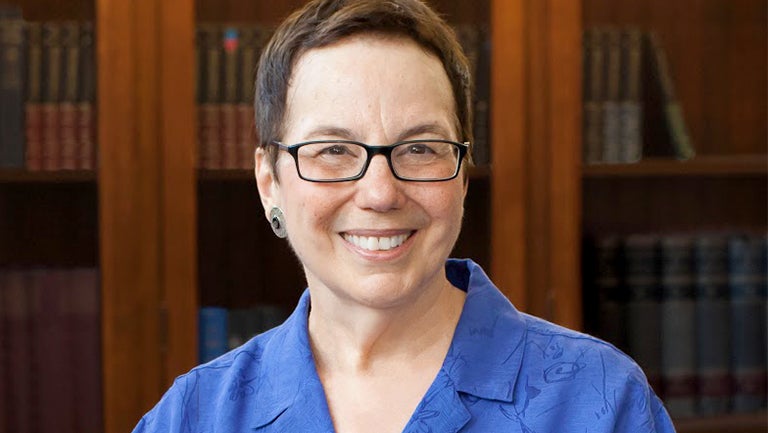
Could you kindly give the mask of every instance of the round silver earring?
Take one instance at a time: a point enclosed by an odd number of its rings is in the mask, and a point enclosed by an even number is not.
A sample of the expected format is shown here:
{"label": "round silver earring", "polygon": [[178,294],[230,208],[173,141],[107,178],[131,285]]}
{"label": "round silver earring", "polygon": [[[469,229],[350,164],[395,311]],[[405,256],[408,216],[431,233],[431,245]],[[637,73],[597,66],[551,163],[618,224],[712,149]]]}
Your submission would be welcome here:
{"label": "round silver earring", "polygon": [[285,217],[282,211],[279,207],[273,206],[270,211],[270,224],[273,231],[275,235],[279,238],[287,238],[287,231],[285,225]]}

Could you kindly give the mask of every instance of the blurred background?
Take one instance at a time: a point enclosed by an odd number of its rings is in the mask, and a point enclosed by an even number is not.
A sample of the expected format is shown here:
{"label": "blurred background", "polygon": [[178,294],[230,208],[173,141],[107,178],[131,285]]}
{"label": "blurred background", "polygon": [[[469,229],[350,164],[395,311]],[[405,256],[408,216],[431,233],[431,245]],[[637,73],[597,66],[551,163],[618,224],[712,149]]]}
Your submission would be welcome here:
{"label": "blurred background", "polygon": [[[604,338],[638,360],[682,432],[765,432],[768,428],[766,409],[766,309],[768,208],[767,7],[766,0],[430,0],[455,29],[470,61],[476,85],[473,157],[463,231],[453,255],[475,259],[519,309]],[[283,321],[304,289],[303,273],[286,243],[274,237],[264,219],[252,174],[252,151],[258,135],[253,125],[253,79],[260,52],[278,22],[304,1],[188,0],[5,0],[0,5],[0,432],[114,433],[129,431],[178,375]]]}

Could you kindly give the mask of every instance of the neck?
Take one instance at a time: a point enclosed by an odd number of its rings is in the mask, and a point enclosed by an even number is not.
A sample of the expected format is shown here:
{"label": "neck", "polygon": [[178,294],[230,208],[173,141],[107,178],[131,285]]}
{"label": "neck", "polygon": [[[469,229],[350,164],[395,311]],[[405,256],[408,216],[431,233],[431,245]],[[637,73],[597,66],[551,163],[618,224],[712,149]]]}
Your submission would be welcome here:
{"label": "neck", "polygon": [[432,288],[423,292],[412,302],[405,302],[398,306],[386,308],[376,308],[342,300],[325,291],[317,296],[312,292],[312,305],[309,317],[309,333],[317,368],[321,374],[373,374],[387,371],[390,366],[409,364],[413,366],[422,363],[441,363],[448,349],[464,303],[465,293],[454,287],[446,280],[442,280]]}

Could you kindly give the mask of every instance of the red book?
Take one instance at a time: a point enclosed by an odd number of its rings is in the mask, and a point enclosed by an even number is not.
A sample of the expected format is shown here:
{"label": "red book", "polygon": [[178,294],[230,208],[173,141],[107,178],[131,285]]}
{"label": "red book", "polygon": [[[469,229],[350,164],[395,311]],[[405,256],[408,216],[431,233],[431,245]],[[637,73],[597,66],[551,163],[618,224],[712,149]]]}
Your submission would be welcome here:
{"label": "red book", "polygon": [[25,108],[26,166],[27,170],[42,170],[43,115],[41,103],[42,97],[42,49],[42,25],[38,22],[28,22],[27,27],[27,100]]}
{"label": "red book", "polygon": [[247,103],[237,104],[238,132],[237,130],[238,153],[238,164],[237,168],[246,169],[253,169],[254,163],[254,152],[257,141],[254,123],[254,107]]}
{"label": "red book", "polygon": [[73,410],[74,418],[74,431],[78,433],[101,433],[103,429],[102,422],[101,381],[101,345],[100,322],[99,283],[98,271],[94,268],[78,268],[70,271],[70,284],[64,305],[65,311],[65,326],[70,347],[67,353],[70,355],[69,364],[74,366],[69,376],[70,383],[69,387],[76,398]]}
{"label": "red book", "polygon": [[77,136],[78,144],[77,169],[93,170],[96,166],[96,162],[95,113],[91,102],[82,102],[77,105]]}
{"label": "red book", "polygon": [[40,432],[74,433],[74,409],[76,396],[70,378],[79,367],[71,363],[71,341],[66,330],[63,304],[67,299],[71,272],[65,269],[48,269],[36,270],[32,275],[35,282],[32,287],[34,313],[33,342],[36,348],[36,359],[33,365],[33,376],[36,387],[36,419]]}
{"label": "red book", "polygon": [[43,128],[43,115],[41,103],[32,102],[28,102],[25,107],[26,115],[25,133],[26,137],[26,169],[34,171],[42,170],[42,166],[43,136],[42,132]]}
{"label": "red book", "polygon": [[9,380],[10,372],[8,364],[9,354],[8,340],[9,338],[8,327],[7,288],[6,290],[8,270],[0,270],[0,428],[6,429],[8,422],[8,406],[11,401],[9,397]]}
{"label": "red book", "polygon": [[221,121],[220,136],[218,142],[221,148],[220,157],[221,164],[219,168],[230,169],[237,168],[239,155],[238,148],[238,125],[237,110],[235,104],[226,102],[220,105],[221,109],[220,117]]}
{"label": "red book", "polygon": [[42,113],[42,165],[44,170],[55,170],[60,168],[61,160],[60,135],[60,116],[59,103],[61,99],[62,77],[62,29],[60,24],[56,22],[45,22],[42,27],[43,58]]}
{"label": "red book", "polygon": [[30,367],[32,355],[30,292],[28,284],[28,273],[18,270],[9,270],[5,278],[5,284],[7,323],[8,368],[6,398],[8,405],[8,417],[4,432],[26,432],[31,431],[32,407],[32,395],[30,391],[31,375]]}

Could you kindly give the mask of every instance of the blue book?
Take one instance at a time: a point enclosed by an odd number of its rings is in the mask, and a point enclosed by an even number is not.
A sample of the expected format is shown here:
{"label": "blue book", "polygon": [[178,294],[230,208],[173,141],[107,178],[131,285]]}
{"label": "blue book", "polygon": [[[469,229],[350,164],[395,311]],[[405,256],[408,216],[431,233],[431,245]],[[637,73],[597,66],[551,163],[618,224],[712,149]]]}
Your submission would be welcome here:
{"label": "blue book", "polygon": [[696,332],[698,397],[697,412],[702,415],[722,414],[729,411],[731,394],[729,365],[730,357],[730,307],[728,291],[728,240],[725,235],[700,235],[695,241],[694,254],[696,298]]}
{"label": "blue book", "polygon": [[200,363],[206,363],[222,355],[228,351],[228,328],[227,324],[228,316],[228,310],[222,307],[202,307],[199,312],[199,359]]}
{"label": "blue book", "polygon": [[765,291],[766,255],[766,237],[734,236],[729,241],[729,286],[731,298],[731,336],[732,340],[731,367],[733,378],[733,393],[732,408],[734,412],[750,412],[758,410],[766,406],[766,295]]}
{"label": "blue book", "polygon": [[662,367],[663,392],[665,404],[672,417],[689,417],[695,415],[696,403],[696,381],[695,308],[693,278],[692,239],[685,236],[665,236],[661,239],[660,284],[661,291]]}

